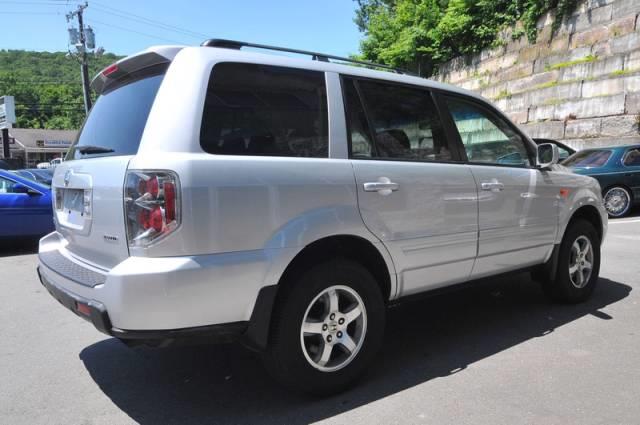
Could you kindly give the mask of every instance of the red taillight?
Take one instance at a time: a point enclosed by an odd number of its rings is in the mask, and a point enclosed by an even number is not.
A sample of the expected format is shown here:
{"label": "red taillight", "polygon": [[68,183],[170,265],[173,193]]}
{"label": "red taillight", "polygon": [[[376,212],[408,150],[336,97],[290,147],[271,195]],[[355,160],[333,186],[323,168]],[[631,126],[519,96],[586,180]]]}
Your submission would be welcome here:
{"label": "red taillight", "polygon": [[165,212],[166,220],[169,221],[175,220],[176,216],[176,196],[175,185],[170,182],[165,182],[164,185]]}
{"label": "red taillight", "polygon": [[167,171],[129,171],[126,178],[125,189],[125,206],[127,225],[127,235],[130,246],[146,246],[156,239],[173,231],[179,224],[178,179],[174,173]]}
{"label": "red taillight", "polygon": [[118,67],[117,64],[114,63],[106,68],[102,71],[102,75],[105,77],[107,77],[111,74],[118,71]]}

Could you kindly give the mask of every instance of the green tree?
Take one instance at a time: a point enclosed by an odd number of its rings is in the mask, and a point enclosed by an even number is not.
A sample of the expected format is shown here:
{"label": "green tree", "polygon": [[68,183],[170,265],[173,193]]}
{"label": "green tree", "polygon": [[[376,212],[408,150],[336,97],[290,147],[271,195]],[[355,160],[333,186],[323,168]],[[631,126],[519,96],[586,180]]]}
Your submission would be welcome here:
{"label": "green tree", "polygon": [[539,17],[553,8],[557,8],[554,30],[558,27],[562,19],[570,13],[575,6],[576,0],[355,0],[359,3],[354,20],[364,35],[361,45],[361,58],[394,66],[406,68],[418,72],[422,75],[431,75],[437,65],[457,56],[477,52],[498,42],[497,37],[500,30],[513,25],[519,20],[523,21],[527,35],[531,41],[536,41],[536,23]]}
{"label": "green tree", "polygon": [[[30,128],[75,129],[80,127],[85,117],[79,64],[75,59],[68,57],[62,52],[37,52],[14,50],[0,50],[0,95],[10,95],[15,96],[17,127]],[[120,58],[112,54],[106,54],[99,57],[90,59],[90,76],[94,75],[100,70]]]}

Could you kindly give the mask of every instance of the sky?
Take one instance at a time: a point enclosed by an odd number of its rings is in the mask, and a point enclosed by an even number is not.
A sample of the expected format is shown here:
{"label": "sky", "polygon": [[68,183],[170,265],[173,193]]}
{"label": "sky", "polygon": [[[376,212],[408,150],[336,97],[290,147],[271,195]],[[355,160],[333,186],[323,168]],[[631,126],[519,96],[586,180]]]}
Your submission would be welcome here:
{"label": "sky", "polygon": [[[357,53],[361,36],[353,20],[356,4],[353,0],[199,0],[88,0],[89,5],[85,12],[85,25],[91,25],[96,35],[96,45],[104,47],[105,51],[123,55],[131,54],[157,44],[179,44],[196,45],[208,38],[223,38],[309,50],[342,56]],[[82,1],[56,0],[0,0],[0,16],[1,22],[0,49],[19,49],[45,51],[68,51],[68,41],[66,13],[76,8]]]}

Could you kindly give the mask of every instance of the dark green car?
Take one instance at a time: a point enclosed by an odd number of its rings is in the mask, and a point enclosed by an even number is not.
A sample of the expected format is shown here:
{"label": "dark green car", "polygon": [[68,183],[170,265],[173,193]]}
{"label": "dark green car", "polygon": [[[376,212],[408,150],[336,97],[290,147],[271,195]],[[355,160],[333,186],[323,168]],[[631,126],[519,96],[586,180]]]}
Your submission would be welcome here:
{"label": "dark green car", "polygon": [[591,176],[598,180],[602,189],[603,199],[606,209],[610,217],[621,217],[628,213],[634,203],[640,203],[640,145],[631,145],[611,147],[586,149],[573,154],[561,164],[568,167],[577,173]]}

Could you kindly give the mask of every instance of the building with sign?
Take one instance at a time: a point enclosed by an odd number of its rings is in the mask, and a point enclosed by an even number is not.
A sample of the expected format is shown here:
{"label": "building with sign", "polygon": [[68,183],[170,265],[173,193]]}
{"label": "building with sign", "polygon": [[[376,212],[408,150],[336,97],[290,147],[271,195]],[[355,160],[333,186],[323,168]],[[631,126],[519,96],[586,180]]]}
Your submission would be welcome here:
{"label": "building with sign", "polygon": [[51,161],[52,159],[64,157],[68,149],[75,140],[77,136],[77,130],[28,129],[15,128],[9,129],[9,137],[10,157],[20,159],[24,168],[35,168],[38,163]]}

